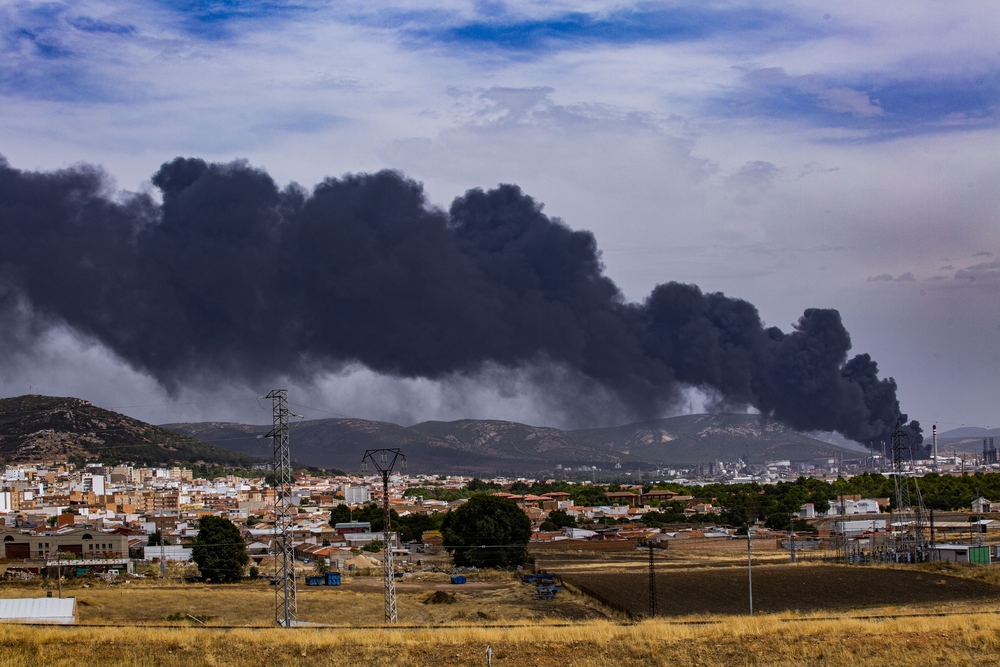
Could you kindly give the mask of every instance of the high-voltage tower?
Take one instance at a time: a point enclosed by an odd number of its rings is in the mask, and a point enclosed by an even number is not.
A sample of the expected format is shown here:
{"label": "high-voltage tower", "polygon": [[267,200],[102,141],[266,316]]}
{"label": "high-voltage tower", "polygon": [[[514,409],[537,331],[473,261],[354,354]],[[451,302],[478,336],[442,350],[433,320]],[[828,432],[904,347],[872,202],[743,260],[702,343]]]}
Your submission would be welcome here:
{"label": "high-voltage tower", "polygon": [[397,620],[397,614],[394,567],[392,550],[394,533],[391,532],[389,496],[389,478],[396,463],[400,460],[402,469],[406,468],[406,458],[399,449],[376,449],[366,451],[362,459],[362,471],[368,471],[368,461],[370,461],[382,479],[383,489],[383,509],[384,513],[383,536],[384,540],[383,565],[384,589],[384,604],[385,622],[395,624]]}
{"label": "high-voltage tower", "polygon": [[891,450],[896,506],[891,516],[890,535],[894,527],[896,530],[894,542],[896,558],[905,562],[919,562],[926,558],[926,547],[924,535],[924,518],[925,512],[918,482],[914,479],[916,502],[911,498],[909,472],[904,469],[904,463],[909,452],[909,445],[903,441],[909,437],[897,422],[896,428],[891,435]]}
{"label": "high-voltage tower", "polygon": [[271,439],[273,444],[273,479],[275,524],[274,537],[274,582],[276,586],[275,616],[277,625],[288,628],[297,623],[297,604],[293,542],[290,530],[289,499],[294,481],[289,452],[288,420],[289,416],[287,389],[275,389],[265,397],[273,401],[273,427],[265,437]]}

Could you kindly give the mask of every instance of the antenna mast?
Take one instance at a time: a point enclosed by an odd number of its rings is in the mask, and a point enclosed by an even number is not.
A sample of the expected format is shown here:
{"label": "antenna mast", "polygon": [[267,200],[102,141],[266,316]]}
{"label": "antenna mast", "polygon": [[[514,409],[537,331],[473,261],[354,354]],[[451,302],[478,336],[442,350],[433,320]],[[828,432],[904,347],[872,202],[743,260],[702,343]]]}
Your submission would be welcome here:
{"label": "antenna mast", "polygon": [[401,460],[401,468],[406,469],[406,458],[399,449],[376,449],[366,451],[362,459],[362,470],[367,472],[369,460],[381,477],[383,486],[383,508],[384,516],[383,535],[384,541],[383,564],[384,590],[384,604],[385,622],[393,624],[397,623],[397,612],[393,556],[392,551],[394,535],[391,531],[389,495],[389,479],[397,460]]}
{"label": "antenna mast", "polygon": [[274,389],[265,397],[273,401],[273,427],[265,437],[271,439],[273,444],[273,476],[275,528],[274,579],[277,587],[275,616],[277,625],[288,628],[297,623],[297,602],[293,544],[290,532],[291,520],[288,500],[294,480],[292,475],[289,451],[288,422],[289,415],[287,389]]}

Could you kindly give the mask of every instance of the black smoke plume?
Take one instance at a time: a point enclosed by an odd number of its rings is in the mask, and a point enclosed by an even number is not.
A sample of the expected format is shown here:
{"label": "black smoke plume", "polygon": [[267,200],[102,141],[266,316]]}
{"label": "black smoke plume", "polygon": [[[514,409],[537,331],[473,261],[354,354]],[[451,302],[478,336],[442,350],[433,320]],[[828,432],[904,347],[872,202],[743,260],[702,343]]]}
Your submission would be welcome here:
{"label": "black smoke plume", "polygon": [[36,315],[98,340],[173,391],[194,378],[221,377],[251,382],[282,376],[306,380],[351,361],[382,374],[433,379],[475,372],[487,363],[515,369],[546,363],[567,368],[614,395],[638,417],[656,416],[677,403],[685,386],[699,387],[725,406],[750,406],[800,429],[835,430],[860,441],[883,439],[901,417],[893,379],[879,379],[876,363],[864,354],[849,360],[850,338],[836,310],[807,309],[790,334],[764,326],[755,308],[747,302],[674,282],[658,285],[643,303],[629,303],[604,272],[594,237],[543,214],[540,205],[512,185],[466,192],[446,212],[429,207],[419,184],[391,171],[326,179],[310,192],[294,184],[280,189],[268,174],[243,162],[220,164],[179,158],[162,166],[151,181],[162,192],[162,205],[147,195],[114,193],[100,170],[85,166],[49,173],[17,171],[0,158],[0,293],[8,304],[27,302]]}

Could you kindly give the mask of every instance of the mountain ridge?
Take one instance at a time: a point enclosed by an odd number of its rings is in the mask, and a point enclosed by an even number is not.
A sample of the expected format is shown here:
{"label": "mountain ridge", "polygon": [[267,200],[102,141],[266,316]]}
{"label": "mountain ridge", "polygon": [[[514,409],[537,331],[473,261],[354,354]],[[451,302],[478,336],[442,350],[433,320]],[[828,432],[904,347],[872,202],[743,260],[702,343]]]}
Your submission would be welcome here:
{"label": "mountain ridge", "polygon": [[105,463],[131,462],[154,464],[199,463],[243,467],[249,467],[261,461],[225,448],[221,448],[157,426],[96,406],[85,400],[72,397],[51,397],[34,394],[0,399],[0,459],[5,463],[43,460],[98,459]]}
{"label": "mountain ridge", "polygon": [[[294,459],[324,468],[359,469],[364,450],[385,447],[405,449],[411,471],[466,473],[553,470],[556,466],[575,467],[584,465],[610,468],[620,463],[624,468],[649,468],[667,465],[689,465],[718,459],[732,461],[747,455],[753,463],[768,460],[806,460],[837,456],[855,458],[860,453],[821,441],[760,415],[728,414],[709,414],[680,416],[596,429],[564,430],[501,420],[426,421],[410,426],[353,418],[335,418],[304,421],[292,426],[289,436]],[[270,430],[270,425],[250,425],[227,422],[167,423],[162,427],[244,453],[266,454],[256,437]]]}

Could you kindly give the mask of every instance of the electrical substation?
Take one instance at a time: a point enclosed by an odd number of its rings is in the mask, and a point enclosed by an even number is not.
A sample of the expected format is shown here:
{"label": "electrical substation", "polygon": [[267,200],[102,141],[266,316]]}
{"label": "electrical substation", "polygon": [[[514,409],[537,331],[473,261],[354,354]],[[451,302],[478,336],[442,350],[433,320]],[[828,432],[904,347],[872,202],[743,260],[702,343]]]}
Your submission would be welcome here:
{"label": "electrical substation", "polygon": [[910,462],[910,437],[898,423],[891,435],[891,471],[894,487],[894,505],[889,523],[884,534],[879,535],[874,532],[865,539],[852,541],[848,540],[846,527],[847,523],[843,508],[844,502],[840,501],[841,532],[838,547],[840,559],[849,564],[894,563],[917,563],[931,560],[931,539],[927,536],[927,521],[928,513],[923,501],[917,476],[913,472]]}

